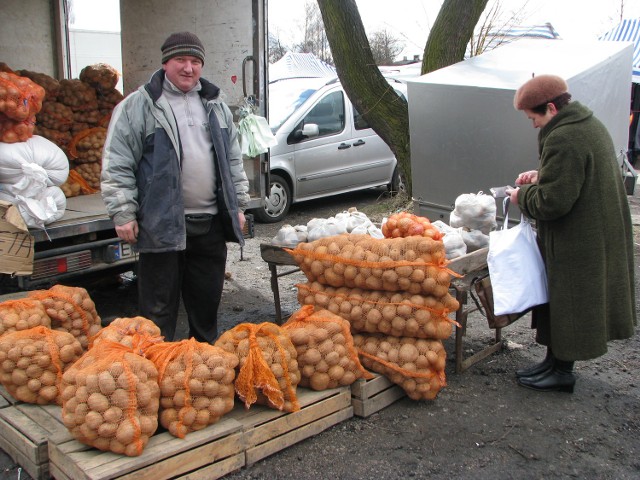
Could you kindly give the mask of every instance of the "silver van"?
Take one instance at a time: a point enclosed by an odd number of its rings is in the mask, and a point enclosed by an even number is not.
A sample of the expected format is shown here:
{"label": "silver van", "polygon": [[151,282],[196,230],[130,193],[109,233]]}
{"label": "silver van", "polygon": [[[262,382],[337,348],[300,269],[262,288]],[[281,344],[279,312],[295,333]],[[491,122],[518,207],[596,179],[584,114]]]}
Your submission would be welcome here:
{"label": "silver van", "polygon": [[[330,196],[362,189],[387,185],[391,192],[402,189],[401,177],[398,172],[394,155],[384,141],[377,135],[351,103],[337,78],[296,78],[277,81],[269,85],[269,124],[279,143],[270,149],[270,192],[263,209],[253,210],[257,220],[267,223],[282,221],[293,203]],[[406,85],[398,81],[388,79],[396,92],[406,99]]]}

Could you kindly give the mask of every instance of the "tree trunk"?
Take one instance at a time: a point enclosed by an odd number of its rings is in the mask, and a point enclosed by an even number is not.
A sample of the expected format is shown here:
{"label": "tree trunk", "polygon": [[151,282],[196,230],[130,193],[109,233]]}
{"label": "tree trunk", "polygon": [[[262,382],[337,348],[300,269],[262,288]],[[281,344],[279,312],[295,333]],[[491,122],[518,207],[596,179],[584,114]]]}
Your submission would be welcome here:
{"label": "tree trunk", "polygon": [[403,175],[408,194],[411,195],[411,177],[408,112],[408,105],[393,89],[380,72],[374,60],[355,0],[317,0],[320,9],[339,78],[347,94],[357,109],[374,130],[387,144],[395,155]]}
{"label": "tree trunk", "polygon": [[445,0],[430,32],[424,51],[421,73],[425,74],[453,64],[463,60],[467,45],[473,34],[474,29],[489,0]]}

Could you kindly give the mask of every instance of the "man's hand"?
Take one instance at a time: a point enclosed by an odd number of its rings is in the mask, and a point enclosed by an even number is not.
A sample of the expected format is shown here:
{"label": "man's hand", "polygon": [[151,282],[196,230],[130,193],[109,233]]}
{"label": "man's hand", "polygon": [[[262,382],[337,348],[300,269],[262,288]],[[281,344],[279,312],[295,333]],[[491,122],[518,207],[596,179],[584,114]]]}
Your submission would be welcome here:
{"label": "man's hand", "polygon": [[238,216],[240,225],[240,228],[243,232],[246,221],[246,218],[243,212],[238,212]]}
{"label": "man's hand", "polygon": [[115,229],[117,234],[120,239],[128,243],[133,244],[137,243],[138,230],[139,232],[137,220],[132,221],[122,225],[116,225]]}

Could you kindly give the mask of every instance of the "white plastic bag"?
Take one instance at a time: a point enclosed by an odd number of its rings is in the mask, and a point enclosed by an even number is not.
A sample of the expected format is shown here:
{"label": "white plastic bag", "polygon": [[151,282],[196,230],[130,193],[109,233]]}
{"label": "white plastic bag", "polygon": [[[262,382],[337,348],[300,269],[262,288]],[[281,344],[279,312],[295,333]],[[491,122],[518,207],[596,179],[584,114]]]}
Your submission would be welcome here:
{"label": "white plastic bag", "polygon": [[523,215],[520,224],[510,229],[507,228],[508,215],[505,213],[505,224],[504,229],[490,232],[489,249],[487,258],[488,268],[493,289],[494,311],[495,315],[512,314],[526,311],[532,307],[548,302],[548,287],[545,266],[540,252],[536,242],[536,236],[530,223]]}
{"label": "white plastic bag", "polygon": [[496,221],[496,209],[495,198],[491,195],[487,195],[480,191],[478,194],[463,194],[457,197],[455,201],[455,209],[451,212],[449,223],[451,227],[457,228],[461,227],[470,230],[480,230],[484,233],[487,234],[497,226]]}
{"label": "white plastic bag", "polygon": [[240,141],[242,153],[250,157],[254,157],[267,152],[269,148],[275,146],[277,143],[276,137],[272,134],[268,123],[265,118],[250,113],[240,119],[238,126],[238,130],[240,137]]}

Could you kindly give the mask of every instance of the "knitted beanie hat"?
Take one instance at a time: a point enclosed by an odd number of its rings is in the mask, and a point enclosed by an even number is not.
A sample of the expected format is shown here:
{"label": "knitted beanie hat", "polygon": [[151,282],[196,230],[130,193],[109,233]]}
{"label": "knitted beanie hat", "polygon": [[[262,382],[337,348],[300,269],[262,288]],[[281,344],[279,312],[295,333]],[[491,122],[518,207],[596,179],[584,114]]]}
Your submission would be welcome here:
{"label": "knitted beanie hat", "polygon": [[568,91],[568,86],[564,79],[558,76],[552,75],[539,75],[529,80],[520,87],[516,92],[514,98],[514,106],[516,110],[532,109],[536,107],[549,102],[559,96]]}
{"label": "knitted beanie hat", "polygon": [[162,64],[166,63],[169,59],[180,55],[198,57],[204,65],[205,52],[203,45],[199,38],[195,34],[188,32],[180,32],[176,33],[173,33],[166,39],[161,48],[162,54]]}

